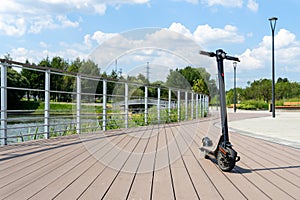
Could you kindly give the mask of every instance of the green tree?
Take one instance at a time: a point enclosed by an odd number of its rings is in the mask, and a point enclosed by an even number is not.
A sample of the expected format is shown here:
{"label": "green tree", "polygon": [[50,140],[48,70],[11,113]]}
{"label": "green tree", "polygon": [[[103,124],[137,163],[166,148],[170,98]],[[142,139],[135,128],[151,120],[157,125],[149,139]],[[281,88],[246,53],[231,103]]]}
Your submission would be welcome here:
{"label": "green tree", "polygon": [[[25,76],[23,76],[15,70],[10,67],[8,67],[7,70],[7,85],[8,87],[23,88],[28,88],[29,82]],[[8,109],[16,109],[20,108],[18,106],[20,101],[25,94],[25,90],[9,89],[8,88],[7,95],[7,99]]]}
{"label": "green tree", "polygon": [[[38,71],[31,69],[22,68],[21,75],[25,77],[28,81],[28,87],[32,89],[44,89],[44,77],[45,77],[43,72]],[[27,100],[29,101],[32,95],[35,101],[36,101],[39,96],[39,93],[41,92],[33,91],[26,91],[27,96]],[[34,63],[30,64],[28,60],[26,60],[26,64],[35,66],[35,64]]]}
{"label": "green tree", "polygon": [[194,80],[193,88],[192,86],[193,91],[204,94],[209,95],[209,90],[206,83],[205,83],[204,79],[196,79],[198,80]]}
{"label": "green tree", "polygon": [[[83,93],[97,93],[98,87],[100,87],[99,84],[99,80],[94,80],[87,78],[84,77],[84,75],[100,76],[100,70],[98,67],[98,65],[91,60],[86,60],[88,61],[83,60],[82,62],[78,62],[79,68],[78,72],[83,75],[81,81],[81,88]],[[87,94],[83,96],[81,98],[89,101],[94,100],[95,96],[92,96]],[[101,89],[102,92],[102,87]],[[102,82],[101,85],[102,86]]]}
{"label": "green tree", "polygon": [[178,69],[174,70],[171,69],[169,75],[167,77],[166,86],[169,87],[175,88],[182,89],[190,90],[191,89],[191,85],[187,80],[180,72]]}
{"label": "green tree", "polygon": [[195,68],[190,67],[192,66],[188,66],[183,69],[180,69],[179,72],[189,83],[192,87],[194,83],[194,82],[199,79],[203,79],[201,75],[199,70]]}
{"label": "green tree", "polygon": [[[50,84],[51,90],[60,91],[65,91],[66,89],[64,83],[64,76],[59,74],[53,74],[53,72],[50,76]],[[51,68],[54,68],[59,70],[66,71],[68,67],[68,65],[66,61],[62,58],[58,56],[54,57],[53,57],[50,63]],[[56,100],[54,101],[59,101],[63,100],[62,95],[62,93],[58,92],[59,93],[55,92],[51,93],[51,99]]]}

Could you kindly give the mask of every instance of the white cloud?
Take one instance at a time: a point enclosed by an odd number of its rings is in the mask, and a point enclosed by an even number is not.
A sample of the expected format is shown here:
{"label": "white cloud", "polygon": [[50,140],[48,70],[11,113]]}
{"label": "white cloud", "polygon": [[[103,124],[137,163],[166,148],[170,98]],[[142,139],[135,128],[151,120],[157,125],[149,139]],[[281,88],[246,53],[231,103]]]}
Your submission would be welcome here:
{"label": "white cloud", "polygon": [[257,2],[255,1],[257,0],[248,0],[247,6],[251,11],[256,12],[258,11],[259,6]]}
{"label": "white cloud", "polygon": [[44,42],[42,41],[39,43],[42,48],[47,48],[49,46]]}
{"label": "white cloud", "polygon": [[0,33],[1,31],[4,32],[6,35],[11,36],[19,36],[23,35],[26,31],[26,23],[24,18],[20,17],[16,17],[14,16],[11,18],[6,15],[1,16],[0,14]]}
{"label": "white cloud", "polygon": [[[83,50],[79,48],[75,48],[73,47],[77,45],[72,45],[67,48],[62,48],[64,49],[59,51],[43,50],[37,50],[27,49],[23,47],[15,48],[11,50],[10,54],[12,58],[16,61],[21,62],[25,62],[27,59],[29,62],[33,62],[37,64],[37,63],[41,61],[41,59],[48,57],[51,59],[52,57],[57,56],[64,58],[66,60],[74,60],[79,57],[81,59],[87,59],[88,55],[88,53]],[[65,46],[67,46],[66,43]]]}
{"label": "white cloud", "polygon": [[226,25],[223,29],[219,28],[213,28],[207,24],[205,25],[199,25],[193,34],[194,37],[196,41],[200,43],[200,45],[206,46],[210,46],[212,44],[221,44],[219,43],[225,44],[232,43],[230,44],[236,43],[240,43],[244,42],[244,36],[239,35],[237,27],[230,25]]}
{"label": "white cloud", "polygon": [[197,4],[199,3],[199,0],[172,0],[175,1],[183,1],[188,3]]}
{"label": "white cloud", "polygon": [[148,4],[150,0],[30,0],[26,1],[20,0],[10,0],[1,2],[0,11],[0,33],[11,36],[21,36],[28,32],[31,33],[38,33],[45,29],[69,28],[67,27],[76,28],[80,26],[81,19],[75,20],[71,20],[67,15],[73,12],[86,13],[92,13],[104,15],[108,6],[119,7],[124,4]]}
{"label": "white cloud", "polygon": [[245,39],[244,36],[240,35],[238,32],[238,28],[234,26],[230,25],[226,25],[223,29],[221,28],[214,28],[208,25],[209,24],[203,25],[199,25],[193,33],[190,30],[180,23],[175,23],[174,21],[169,28],[169,30],[176,32],[196,41],[200,46],[205,47],[213,46],[217,44],[219,45],[222,44],[230,44],[243,43]]}
{"label": "white cloud", "polygon": [[96,40],[98,44],[100,44],[109,39],[117,35],[118,34],[112,33],[105,33],[101,31],[96,31],[91,38],[91,39]]}
{"label": "white cloud", "polygon": [[169,28],[169,30],[174,31],[183,35],[187,37],[192,38],[193,35],[192,34],[189,29],[188,29],[183,25],[181,23],[177,23],[173,22]]}
{"label": "white cloud", "polygon": [[209,6],[211,6],[220,5],[226,7],[242,7],[243,5],[243,0],[204,0],[200,1],[204,4],[205,4]]}
{"label": "white cloud", "polygon": [[[296,35],[285,29],[280,29],[278,33],[276,34],[274,39],[275,47],[275,59],[278,66],[283,66],[287,69],[292,69],[299,72],[300,66],[300,42],[296,40]],[[241,69],[245,70],[260,69],[264,68],[270,65],[271,61],[271,50],[272,46],[271,41],[271,36],[264,36],[259,46],[253,49],[248,49],[240,55],[240,57],[242,64],[240,65]]]}

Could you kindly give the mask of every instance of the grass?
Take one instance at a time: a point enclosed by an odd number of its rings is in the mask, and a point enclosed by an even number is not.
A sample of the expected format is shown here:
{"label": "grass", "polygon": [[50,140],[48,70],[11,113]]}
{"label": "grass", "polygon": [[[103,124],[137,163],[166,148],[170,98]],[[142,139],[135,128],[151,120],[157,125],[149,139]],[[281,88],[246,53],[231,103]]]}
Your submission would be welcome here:
{"label": "grass", "polygon": [[[76,104],[68,103],[62,103],[50,102],[50,115],[68,115],[72,114],[76,112]],[[81,105],[81,111],[85,113],[92,113],[96,112],[97,113],[102,113],[103,109],[103,107],[99,105],[100,106],[90,105],[84,104],[86,105]],[[44,102],[41,102],[35,111],[34,114],[43,114],[44,112],[45,106]]]}

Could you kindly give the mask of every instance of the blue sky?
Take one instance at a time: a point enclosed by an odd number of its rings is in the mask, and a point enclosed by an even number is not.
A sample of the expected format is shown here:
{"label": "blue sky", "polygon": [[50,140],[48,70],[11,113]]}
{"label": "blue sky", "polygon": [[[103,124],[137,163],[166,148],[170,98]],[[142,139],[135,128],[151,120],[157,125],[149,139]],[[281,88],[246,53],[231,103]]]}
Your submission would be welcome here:
{"label": "blue sky", "polygon": [[[290,80],[300,82],[300,26],[298,26],[300,19],[300,1],[296,0],[197,0],[25,0],[11,0],[1,2],[0,13],[0,36],[1,40],[0,53],[1,57],[9,53],[14,60],[23,62],[27,59],[31,62],[37,62],[46,57],[60,56],[69,60],[74,60],[77,56],[85,60],[107,41],[114,42],[117,34],[136,33],[135,30],[152,27],[173,31],[195,42],[201,50],[214,51],[219,48],[223,49],[229,54],[239,57],[241,61],[237,68],[238,86],[245,87],[248,81],[263,78],[271,78],[271,30],[268,18],[275,16],[278,17],[275,34],[276,77],[286,77]],[[152,75],[159,74],[166,74],[170,68],[185,67],[185,63],[175,59],[166,49],[172,49],[174,55],[182,55],[188,43],[180,45],[175,40],[172,47],[163,46],[165,51],[156,51],[169,37],[161,37],[156,47],[155,53],[144,50],[143,54],[139,53],[131,54],[127,52],[125,56],[116,55],[112,60],[118,59],[117,64],[124,74],[144,73],[144,68],[148,61],[152,67]],[[196,47],[192,49],[194,58],[202,61],[194,63],[194,66],[206,67],[211,74],[215,76],[215,64],[214,59],[210,62],[201,57],[197,57],[198,51]],[[231,62],[225,62],[227,89],[233,86],[233,71]],[[100,66],[102,71],[111,69],[106,66]],[[157,60],[157,55],[164,56]],[[141,58],[147,54],[147,58]],[[123,45],[122,40],[119,45]],[[165,71],[160,71],[163,67]]]}

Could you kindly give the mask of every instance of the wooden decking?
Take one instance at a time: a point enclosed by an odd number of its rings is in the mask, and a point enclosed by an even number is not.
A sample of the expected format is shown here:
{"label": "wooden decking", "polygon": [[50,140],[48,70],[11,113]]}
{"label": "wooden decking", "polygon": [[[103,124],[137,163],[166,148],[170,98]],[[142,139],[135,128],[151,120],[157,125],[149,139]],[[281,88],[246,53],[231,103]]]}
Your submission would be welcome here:
{"label": "wooden decking", "polygon": [[[185,122],[178,124],[171,124],[136,128],[127,130],[110,131],[83,135],[77,135],[24,143],[2,147],[0,149],[0,199],[153,199],[289,199],[300,199],[300,150],[234,133],[230,135],[234,147],[242,158],[231,173],[225,173],[219,170],[213,159],[209,160],[200,158],[199,148],[202,137],[208,133],[220,132],[213,124],[217,121],[214,117],[195,121]],[[258,114],[251,115],[245,114],[233,115],[229,119],[254,117]]]}

